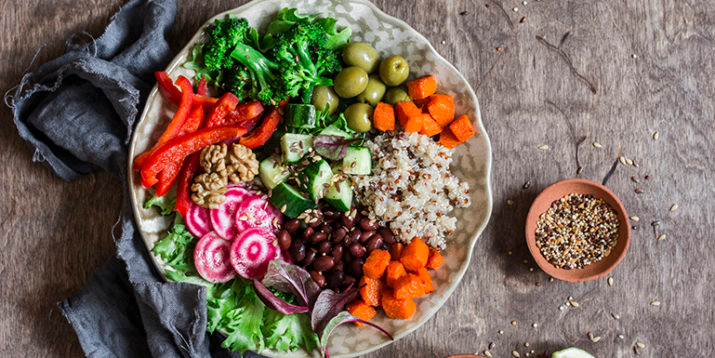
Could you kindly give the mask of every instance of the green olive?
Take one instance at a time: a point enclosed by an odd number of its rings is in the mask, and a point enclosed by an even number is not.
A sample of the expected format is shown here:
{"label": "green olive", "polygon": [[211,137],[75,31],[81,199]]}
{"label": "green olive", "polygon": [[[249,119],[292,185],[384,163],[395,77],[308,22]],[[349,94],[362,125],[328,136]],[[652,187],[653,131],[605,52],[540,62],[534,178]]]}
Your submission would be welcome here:
{"label": "green olive", "polygon": [[405,101],[409,101],[411,100],[407,92],[401,88],[397,87],[393,88],[390,88],[386,93],[384,97],[384,102],[394,105],[398,102]]}
{"label": "green olive", "polygon": [[349,98],[354,97],[364,91],[368,83],[368,75],[362,68],[355,66],[347,67],[340,71],[334,80],[334,90],[341,98]]}
{"label": "green olive", "polygon": [[392,56],[381,61],[379,68],[380,77],[385,84],[389,86],[397,86],[403,83],[407,78],[409,74],[409,66],[407,61],[402,56]]}
{"label": "green olive", "polygon": [[358,132],[366,132],[371,129],[372,125],[373,108],[369,104],[363,103],[355,103],[346,108],[344,114],[347,120],[348,127]]}
{"label": "green olive", "polygon": [[357,66],[363,69],[368,73],[374,72],[377,68],[379,60],[379,55],[376,49],[367,43],[361,42],[352,42],[345,46],[343,50],[342,57],[345,64],[349,66]]}
{"label": "green olive", "polygon": [[382,99],[384,95],[386,90],[386,86],[380,81],[379,76],[374,75],[370,75],[368,81],[366,89],[357,96],[357,101],[364,103],[369,103],[372,107],[376,106],[378,102]]}
{"label": "green olive", "polygon": [[338,107],[339,102],[339,98],[331,86],[316,86],[313,90],[312,98],[311,103],[320,111],[324,110],[326,105],[330,106],[329,107],[329,114],[333,114]]}

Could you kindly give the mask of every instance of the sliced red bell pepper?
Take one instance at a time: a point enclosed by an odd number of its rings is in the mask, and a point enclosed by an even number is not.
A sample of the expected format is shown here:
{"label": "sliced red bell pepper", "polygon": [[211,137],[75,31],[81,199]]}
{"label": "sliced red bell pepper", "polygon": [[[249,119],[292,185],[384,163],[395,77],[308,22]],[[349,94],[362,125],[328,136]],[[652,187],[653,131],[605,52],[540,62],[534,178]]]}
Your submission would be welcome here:
{"label": "sliced red bell pepper", "polygon": [[[174,86],[171,80],[166,72],[162,71],[159,71],[154,73],[160,90],[173,104],[179,105],[181,100],[181,93],[179,89]],[[194,94],[193,99],[194,103],[200,104],[205,106],[208,105],[213,105],[217,103],[218,99],[202,95]]]}
{"label": "sliced red bell pepper", "polygon": [[193,153],[184,162],[183,166],[179,174],[177,185],[177,199],[175,207],[182,217],[185,217],[188,210],[191,204],[190,189],[194,175],[195,175],[199,168],[200,160],[200,153]]}
{"label": "sliced red bell pepper", "polygon": [[141,154],[135,158],[133,167],[138,170],[143,166],[144,162],[151,152],[167,141],[172,139],[179,135],[191,111],[193,99],[193,89],[189,80],[183,76],[178,76],[177,83],[181,88],[181,101],[178,109],[175,113],[172,119],[163,133],[151,150]]}
{"label": "sliced red bell pepper", "polygon": [[147,188],[151,187],[159,181],[158,176],[160,172],[168,167],[173,163],[181,163],[190,154],[200,151],[206,146],[230,139],[238,138],[246,133],[245,129],[234,126],[230,127],[204,128],[184,136],[175,138],[165,143],[155,150],[146,160],[141,170],[141,183]]}
{"label": "sliced red bell pepper", "polygon": [[264,108],[260,101],[253,101],[240,104],[232,111],[227,114],[221,125],[240,125],[250,132],[260,119],[264,111]]}
{"label": "sliced red bell pepper", "polygon": [[262,146],[266,143],[275,131],[282,117],[280,107],[274,107],[269,110],[260,126],[257,128],[249,135],[240,139],[239,143],[252,149]]}
{"label": "sliced red bell pepper", "polygon": [[196,94],[199,95],[205,96],[206,95],[208,90],[207,81],[205,77],[202,77],[199,82],[197,86]]}
{"label": "sliced red bell pepper", "polygon": [[155,192],[158,197],[161,197],[167,194],[171,187],[176,183],[182,164],[181,162],[177,163],[171,163],[164,168],[159,174],[158,177],[159,181],[155,184]]}
{"label": "sliced red bell pepper", "polygon": [[186,134],[194,132],[200,128],[204,118],[204,111],[203,107],[199,105],[194,105],[178,136],[186,135]]}
{"label": "sliced red bell pepper", "polygon": [[221,96],[219,100],[213,108],[209,111],[207,115],[207,119],[205,127],[209,128],[221,126],[224,119],[228,113],[232,111],[237,107],[239,100],[236,96],[229,92],[228,92]]}

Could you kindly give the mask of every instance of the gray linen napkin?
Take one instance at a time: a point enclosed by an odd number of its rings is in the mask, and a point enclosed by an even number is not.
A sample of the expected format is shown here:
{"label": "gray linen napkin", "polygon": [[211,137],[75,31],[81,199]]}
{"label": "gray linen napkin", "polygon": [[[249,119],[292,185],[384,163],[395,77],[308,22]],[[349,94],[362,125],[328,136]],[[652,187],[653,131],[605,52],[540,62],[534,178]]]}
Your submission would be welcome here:
{"label": "gray linen napkin", "polygon": [[173,22],[176,11],[176,0],[132,0],[123,6],[112,18],[104,33],[97,40],[86,34],[90,41],[80,45],[73,44],[75,37],[68,40],[66,53],[26,74],[14,92],[6,94],[6,103],[13,111],[15,124],[20,135],[34,151],[33,160],[44,162],[62,179],[72,180],[97,169],[106,170],[122,181],[124,194],[121,222],[121,235],[116,239],[117,253],[86,284],[78,294],[57,304],[75,330],[85,354],[89,357],[240,357],[219,347],[220,336],[209,337],[206,331],[205,289],[195,285],[163,282],[153,266],[135,225],[129,202],[126,179],[127,147],[137,116],[154,82],[153,72],[164,68],[172,55],[163,35]]}

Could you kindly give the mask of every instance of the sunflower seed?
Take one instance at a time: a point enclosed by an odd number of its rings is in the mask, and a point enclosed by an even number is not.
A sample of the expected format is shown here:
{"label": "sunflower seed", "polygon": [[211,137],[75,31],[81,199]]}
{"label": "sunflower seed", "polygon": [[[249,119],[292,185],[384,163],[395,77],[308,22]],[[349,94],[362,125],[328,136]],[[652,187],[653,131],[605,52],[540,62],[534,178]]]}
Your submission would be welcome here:
{"label": "sunflower seed", "polygon": [[488,357],[492,357],[492,356],[489,350],[485,350],[483,353],[484,355]]}
{"label": "sunflower seed", "polygon": [[652,136],[654,140],[657,140],[659,137],[659,131],[655,131]]}
{"label": "sunflower seed", "polygon": [[626,158],[625,160],[628,165],[634,165],[634,164],[633,160]]}
{"label": "sunflower seed", "polygon": [[656,306],[660,306],[661,303],[659,302],[661,301],[655,300],[653,301],[652,302],[651,300],[650,305],[658,307]]}
{"label": "sunflower seed", "polygon": [[541,150],[548,150],[549,148],[549,146],[544,144],[544,145],[539,146],[538,149]]}
{"label": "sunflower seed", "polygon": [[657,239],[659,241],[664,240],[666,238],[666,234],[660,234]]}
{"label": "sunflower seed", "polygon": [[511,352],[512,356],[516,357],[520,357],[520,354],[516,351],[515,350]]}
{"label": "sunflower seed", "polygon": [[630,216],[630,219],[635,222],[638,222],[640,220],[638,216]]}
{"label": "sunflower seed", "polygon": [[594,342],[595,343],[601,340],[601,337],[600,336],[596,336],[591,339],[593,343]]}
{"label": "sunflower seed", "polygon": [[637,347],[643,349],[641,348],[645,348],[645,344],[639,341],[638,341],[635,343]]}
{"label": "sunflower seed", "polygon": [[678,204],[672,204],[672,205],[669,210],[672,212],[678,209],[679,205],[678,207]]}
{"label": "sunflower seed", "polygon": [[602,145],[598,142],[593,142],[592,145],[596,148],[602,148]]}
{"label": "sunflower seed", "polygon": [[573,300],[569,300],[569,304],[574,307],[579,307],[579,303],[577,301]]}
{"label": "sunflower seed", "polygon": [[626,165],[626,161],[625,157],[621,156],[619,158],[620,163],[624,165]]}

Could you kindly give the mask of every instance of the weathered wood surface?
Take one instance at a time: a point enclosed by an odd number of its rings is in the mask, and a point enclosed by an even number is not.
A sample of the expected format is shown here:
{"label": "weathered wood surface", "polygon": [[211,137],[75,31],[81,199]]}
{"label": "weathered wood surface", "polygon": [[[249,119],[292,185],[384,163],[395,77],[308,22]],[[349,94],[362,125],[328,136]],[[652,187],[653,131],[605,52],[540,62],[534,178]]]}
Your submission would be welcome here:
{"label": "weathered wood surface", "polygon": [[[705,357],[715,349],[715,316],[714,221],[715,93],[713,56],[715,52],[715,11],[713,1],[537,1],[521,2],[449,1],[421,1],[413,7],[404,2],[383,0],[376,3],[389,14],[401,18],[426,36],[469,80],[479,97],[485,124],[493,145],[494,214],[476,249],[475,258],[462,283],[440,312],[419,330],[371,356],[435,356],[482,351],[493,341],[495,358],[534,350],[537,356],[559,347],[575,345],[591,350],[599,357],[631,357],[637,340],[645,344],[639,354],[654,357]],[[74,357],[83,354],[73,332],[53,304],[74,292],[114,252],[111,231],[120,207],[120,184],[104,172],[70,183],[60,180],[41,164],[32,162],[32,155],[12,127],[10,110],[1,109],[0,158],[3,187],[0,196],[0,356]],[[612,274],[612,288],[605,279],[579,284],[553,282],[530,261],[523,239],[523,222],[530,202],[543,187],[559,179],[576,176],[575,140],[588,135],[580,149],[581,177],[601,181],[619,152],[638,163],[639,167],[619,165],[607,185],[623,200],[629,214],[638,216],[629,253]],[[123,1],[78,0],[57,2],[0,0],[0,78],[3,91],[16,84],[39,46],[48,44],[37,56],[40,63],[63,52],[64,40],[79,30],[97,35]],[[177,19],[168,36],[175,50],[180,48],[209,16],[238,5],[239,1],[180,1]],[[558,310],[571,296],[581,305]],[[589,339],[588,333],[602,338],[596,344]],[[660,242],[656,238],[661,232],[668,236]],[[595,140],[602,144],[601,150],[591,145]],[[676,211],[668,211],[673,203],[680,205]],[[657,307],[649,304],[656,299],[662,303]],[[654,231],[650,222],[661,221]],[[546,143],[550,150],[536,149]],[[658,141],[651,136],[659,130]]]}

